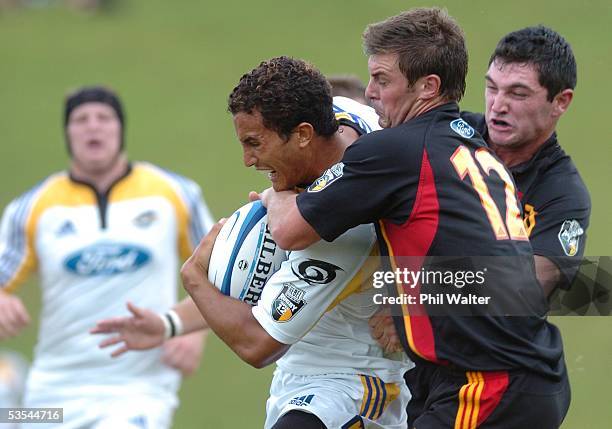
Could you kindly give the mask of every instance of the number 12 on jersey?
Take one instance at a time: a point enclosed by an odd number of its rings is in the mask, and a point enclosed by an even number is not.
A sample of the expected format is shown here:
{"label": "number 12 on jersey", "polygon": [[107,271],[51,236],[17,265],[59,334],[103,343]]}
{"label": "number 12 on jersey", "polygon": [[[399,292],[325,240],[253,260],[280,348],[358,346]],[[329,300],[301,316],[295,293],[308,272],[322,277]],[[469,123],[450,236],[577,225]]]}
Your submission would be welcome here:
{"label": "number 12 on jersey", "polygon": [[[529,240],[522,220],[513,182],[507,170],[486,148],[476,149],[474,157],[467,147],[462,145],[458,147],[450,159],[455,169],[462,180],[469,176],[472,186],[478,194],[497,240]],[[481,173],[476,160],[488,177],[493,170],[505,183],[506,216],[504,221]]]}

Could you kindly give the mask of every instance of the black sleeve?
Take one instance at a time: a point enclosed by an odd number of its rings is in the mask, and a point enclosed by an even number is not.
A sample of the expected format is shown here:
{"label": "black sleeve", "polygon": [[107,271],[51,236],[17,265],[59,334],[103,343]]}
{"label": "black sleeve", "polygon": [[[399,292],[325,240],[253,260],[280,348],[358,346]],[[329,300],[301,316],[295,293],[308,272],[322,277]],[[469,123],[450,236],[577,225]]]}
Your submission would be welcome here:
{"label": "black sleeve", "polygon": [[323,239],[332,241],[347,230],[360,224],[369,223],[385,218],[397,223],[403,223],[409,216],[417,190],[421,157],[417,152],[422,153],[422,147],[417,144],[411,145],[384,130],[364,135],[347,149],[341,162],[331,167],[304,192],[297,197],[297,204],[301,214]]}
{"label": "black sleeve", "polygon": [[566,289],[570,286],[577,272],[583,257],[586,243],[586,231],[589,225],[590,211],[590,198],[585,188],[568,189],[563,192],[553,193],[548,201],[535,209],[525,205],[525,213],[528,229],[531,224],[532,228],[529,238],[535,255],[539,255],[547,257],[557,265],[563,275],[561,288]]}

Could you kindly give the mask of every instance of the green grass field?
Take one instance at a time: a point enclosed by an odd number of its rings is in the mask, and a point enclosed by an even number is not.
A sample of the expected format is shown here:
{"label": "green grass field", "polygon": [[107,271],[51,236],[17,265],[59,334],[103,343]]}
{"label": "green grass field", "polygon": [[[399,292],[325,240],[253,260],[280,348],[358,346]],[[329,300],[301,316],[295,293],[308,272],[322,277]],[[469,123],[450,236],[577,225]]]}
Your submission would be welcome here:
{"label": "green grass field", "polygon": [[[226,107],[226,98],[242,74],[271,56],[288,55],[311,61],[325,73],[354,73],[367,78],[366,60],[361,51],[360,35],[367,23],[377,21],[410,7],[433,4],[380,0],[286,2],[267,0],[252,2],[229,0],[224,2],[141,0],[115,0],[115,9],[96,15],[81,14],[50,1],[52,6],[0,12],[0,208],[53,171],[65,168],[67,161],[61,125],[63,96],[68,90],[84,84],[103,83],[116,88],[122,96],[127,109],[127,146],[131,159],[145,159],[198,180],[216,217],[225,216],[244,202],[248,191],[267,187],[265,177],[243,167],[241,154]],[[612,4],[608,1],[525,1],[502,2],[457,0],[441,2],[465,29],[470,55],[468,87],[462,108],[481,111],[483,104],[484,75],[489,55],[501,35],[518,28],[541,23],[554,27],[572,43],[580,70],[574,103],[559,125],[560,142],[573,158],[591,192],[593,207],[587,255],[611,255],[612,211],[608,190],[612,181],[607,99],[611,92],[609,74],[612,69],[609,29],[612,18]],[[201,370],[183,384],[175,425],[176,429],[261,427],[271,369],[255,370],[240,361],[218,339],[211,336]],[[563,333],[574,398],[564,428],[610,428],[612,409],[606,387],[612,374],[612,317],[555,317]],[[30,354],[37,333],[35,323],[20,338],[1,344]],[[35,278],[19,291],[35,317],[40,298]]]}

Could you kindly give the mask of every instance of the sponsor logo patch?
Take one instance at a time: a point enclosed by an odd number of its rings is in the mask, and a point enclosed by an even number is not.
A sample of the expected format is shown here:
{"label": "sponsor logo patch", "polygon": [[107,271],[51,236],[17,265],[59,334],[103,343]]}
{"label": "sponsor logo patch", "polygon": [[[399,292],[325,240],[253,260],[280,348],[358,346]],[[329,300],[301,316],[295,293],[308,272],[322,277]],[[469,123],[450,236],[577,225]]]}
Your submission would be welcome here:
{"label": "sponsor logo patch", "polygon": [[289,403],[290,405],[294,405],[306,407],[306,406],[310,405],[315,395],[313,394],[309,394],[311,395],[306,395],[298,397],[293,398]]}
{"label": "sponsor logo patch", "polygon": [[71,254],[65,260],[64,265],[68,271],[81,276],[104,276],[135,271],[150,262],[151,258],[150,252],[143,248],[129,244],[107,243],[96,243]]}
{"label": "sponsor logo patch", "polygon": [[344,163],[340,162],[335,164],[324,172],[312,185],[307,188],[307,192],[318,192],[324,189],[343,176]]}
{"label": "sponsor logo patch", "polygon": [[304,299],[305,291],[296,287],[290,283],[284,283],[283,288],[277,297],[273,300],[271,312],[274,320],[281,323],[289,321],[303,308],[306,303]]}
{"label": "sponsor logo patch", "polygon": [[580,241],[580,237],[584,234],[584,230],[580,225],[577,220],[567,220],[564,221],[558,234],[558,238],[564,251],[567,256],[574,256],[578,253]]}
{"label": "sponsor logo patch", "polygon": [[308,259],[297,263],[292,263],[292,272],[300,279],[312,285],[319,284],[328,284],[335,280],[338,271],[343,271],[342,268],[330,263],[313,259]]}
{"label": "sponsor logo patch", "polygon": [[452,121],[450,124],[451,129],[462,137],[465,138],[470,138],[474,136],[475,132],[473,128],[466,122],[462,119],[459,118]]}

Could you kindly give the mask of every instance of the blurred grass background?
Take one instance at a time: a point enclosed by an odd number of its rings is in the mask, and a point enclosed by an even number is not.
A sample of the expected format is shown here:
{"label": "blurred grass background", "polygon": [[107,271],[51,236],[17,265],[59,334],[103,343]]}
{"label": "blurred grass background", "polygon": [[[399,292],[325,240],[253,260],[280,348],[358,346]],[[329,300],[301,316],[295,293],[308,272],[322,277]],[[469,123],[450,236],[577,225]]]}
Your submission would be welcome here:
{"label": "blurred grass background", "polygon": [[[251,2],[228,0],[222,2],[143,0],[113,0],[110,9],[88,14],[67,8],[61,1],[30,1],[35,7],[0,11],[0,208],[52,172],[67,166],[62,127],[62,99],[67,91],[85,84],[102,83],[117,89],[127,109],[127,146],[131,159],[145,159],[193,178],[202,186],[208,203],[217,218],[226,215],[246,201],[247,191],[267,188],[266,177],[243,167],[241,153],[226,106],[226,98],[242,74],[271,56],[287,55],[310,60],[325,73],[354,73],[367,80],[366,58],[362,55],[360,35],[366,25],[413,6],[430,6],[434,3],[356,0],[293,2],[266,0]],[[608,190],[612,182],[608,100],[610,93],[612,4],[607,0],[494,2],[449,0],[435,4],[446,7],[465,29],[470,56],[467,93],[461,108],[482,111],[485,74],[488,58],[499,38],[511,30],[542,23],[556,29],[571,42],[578,62],[579,74],[575,100],[559,126],[560,142],[575,161],[591,193],[593,205],[587,255],[611,255],[612,211]],[[211,336],[200,372],[184,382],[174,427],[181,429],[262,427],[271,369],[255,370],[242,363],[216,338]],[[612,371],[612,317],[555,317],[563,333],[574,398],[564,428],[610,428],[612,413],[607,387]],[[36,279],[32,279],[20,291],[35,320],[25,334],[0,346],[17,349],[30,356],[35,341],[39,295]]]}

